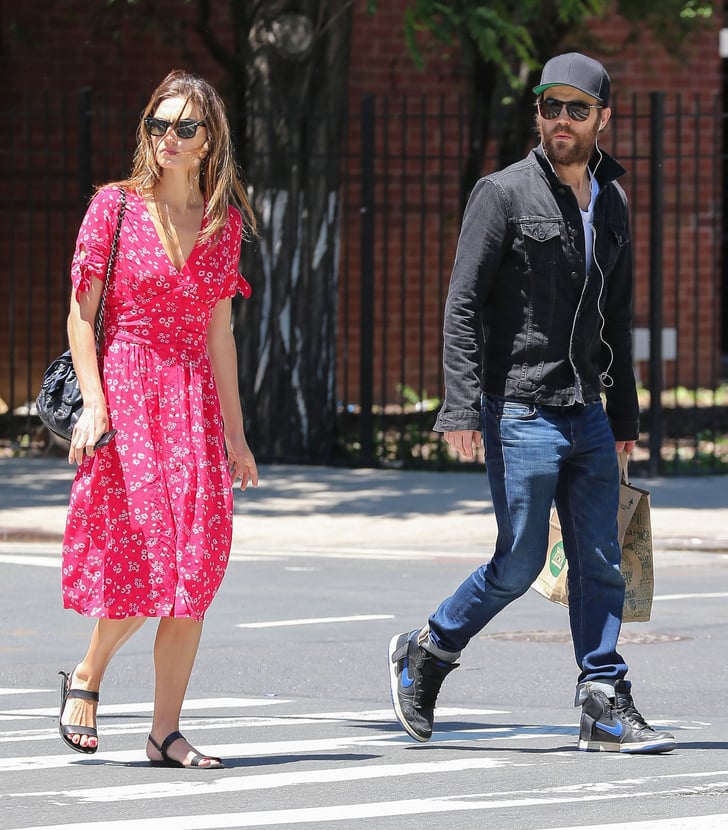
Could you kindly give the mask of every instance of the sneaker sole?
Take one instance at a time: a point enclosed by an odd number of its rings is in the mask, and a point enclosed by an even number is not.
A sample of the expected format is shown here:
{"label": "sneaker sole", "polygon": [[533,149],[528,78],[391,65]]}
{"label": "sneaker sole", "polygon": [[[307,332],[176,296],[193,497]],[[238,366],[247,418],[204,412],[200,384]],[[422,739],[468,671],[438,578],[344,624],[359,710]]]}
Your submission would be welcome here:
{"label": "sneaker sole", "polygon": [[389,643],[388,654],[390,685],[390,693],[393,709],[398,721],[405,731],[413,738],[419,742],[427,742],[431,736],[422,736],[413,731],[405,718],[400,706],[398,693],[399,679],[396,670],[396,664],[392,658],[394,653],[397,648],[399,639],[402,634],[396,634]]}
{"label": "sneaker sole", "polygon": [[621,744],[610,742],[589,741],[580,739],[578,745],[578,750],[596,752],[600,751],[615,752],[626,754],[654,754],[670,752],[677,748],[677,744],[675,741],[657,741],[649,743],[644,742],[628,744]]}

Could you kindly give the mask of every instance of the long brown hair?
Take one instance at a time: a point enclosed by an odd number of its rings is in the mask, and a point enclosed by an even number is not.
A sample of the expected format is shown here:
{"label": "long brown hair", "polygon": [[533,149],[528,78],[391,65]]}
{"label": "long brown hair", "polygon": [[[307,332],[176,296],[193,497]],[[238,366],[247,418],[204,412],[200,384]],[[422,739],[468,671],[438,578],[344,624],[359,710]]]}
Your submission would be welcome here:
{"label": "long brown hair", "polygon": [[200,187],[206,202],[206,215],[208,222],[200,238],[207,239],[214,237],[225,225],[229,203],[235,204],[241,212],[244,230],[247,235],[255,235],[256,221],[235,160],[229,123],[225,106],[219,94],[207,81],[183,70],[172,70],[153,92],[142,114],[137,132],[137,142],[132,171],[127,181],[118,183],[141,193],[149,193],[161,175],[161,169],[155,158],[152,141],[144,126],[143,118],[154,113],[163,100],[179,97],[200,108],[207,132],[207,154],[200,163]]}

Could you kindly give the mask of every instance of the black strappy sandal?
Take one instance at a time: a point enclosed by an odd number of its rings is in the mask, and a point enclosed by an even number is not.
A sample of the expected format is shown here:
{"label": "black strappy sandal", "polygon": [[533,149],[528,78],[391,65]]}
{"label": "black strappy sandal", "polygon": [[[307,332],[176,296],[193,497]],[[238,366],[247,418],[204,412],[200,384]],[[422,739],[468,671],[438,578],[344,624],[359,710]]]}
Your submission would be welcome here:
{"label": "black strappy sandal", "polygon": [[[198,753],[194,755],[189,765],[186,765],[181,762],[169,757],[167,751],[171,744],[184,737],[180,731],[174,731],[167,736],[160,746],[149,734],[148,740],[156,750],[160,752],[162,759],[158,761],[150,760],[150,765],[158,767],[190,768],[203,769],[220,769],[225,767],[220,758],[215,757]],[[206,760],[213,762],[203,766],[200,762]]]}
{"label": "black strappy sandal", "polygon": [[[81,699],[86,701],[99,703],[99,693],[80,689],[70,689],[71,680],[74,670],[67,674],[61,670],[58,674],[62,677],[60,693],[59,734],[68,747],[77,752],[85,754],[95,754],[98,748],[98,734],[96,728],[62,723],[62,718],[66,703],[68,699]],[[97,738],[97,746],[82,746],[73,742],[69,736],[76,734]]]}

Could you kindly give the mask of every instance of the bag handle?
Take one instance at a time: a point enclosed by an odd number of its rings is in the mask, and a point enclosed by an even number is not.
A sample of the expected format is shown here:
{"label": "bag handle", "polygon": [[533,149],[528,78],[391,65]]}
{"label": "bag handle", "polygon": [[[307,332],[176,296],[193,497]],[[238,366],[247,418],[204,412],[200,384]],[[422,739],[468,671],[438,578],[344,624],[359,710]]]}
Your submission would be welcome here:
{"label": "bag handle", "polygon": [[629,455],[623,451],[618,453],[618,459],[620,474],[620,481],[625,484],[629,484],[628,469],[628,461]]}
{"label": "bag handle", "polygon": [[95,324],[95,335],[97,350],[103,341],[104,333],[103,322],[107,295],[114,268],[120,235],[121,226],[126,206],[126,188],[120,187],[120,207],[106,272],[102,293],[97,312]]}

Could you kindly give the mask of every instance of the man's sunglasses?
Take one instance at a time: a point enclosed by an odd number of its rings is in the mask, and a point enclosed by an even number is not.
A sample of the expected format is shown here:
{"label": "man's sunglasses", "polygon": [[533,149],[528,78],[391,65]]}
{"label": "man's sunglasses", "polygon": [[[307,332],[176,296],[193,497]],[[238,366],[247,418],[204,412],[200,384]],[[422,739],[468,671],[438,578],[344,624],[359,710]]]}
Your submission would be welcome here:
{"label": "man's sunglasses", "polygon": [[538,100],[538,109],[541,116],[547,120],[554,120],[560,116],[564,107],[569,118],[575,121],[582,122],[589,117],[591,109],[601,109],[602,105],[592,105],[582,101],[563,101],[553,98],[547,98]]}
{"label": "man's sunglasses", "polygon": [[199,126],[205,126],[205,121],[194,121],[190,119],[183,119],[175,123],[164,119],[149,116],[144,118],[144,124],[147,131],[151,136],[160,137],[165,135],[171,127],[179,138],[186,139],[192,139],[195,135]]}

